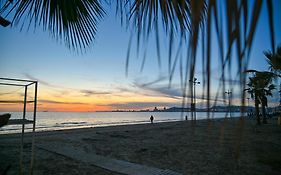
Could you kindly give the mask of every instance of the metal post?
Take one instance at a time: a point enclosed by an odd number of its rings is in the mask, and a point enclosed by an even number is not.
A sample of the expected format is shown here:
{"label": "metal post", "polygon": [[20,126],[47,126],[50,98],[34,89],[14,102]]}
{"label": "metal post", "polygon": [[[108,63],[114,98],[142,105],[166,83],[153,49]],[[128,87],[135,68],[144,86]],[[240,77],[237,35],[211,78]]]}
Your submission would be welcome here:
{"label": "metal post", "polygon": [[190,107],[191,111],[190,109],[191,115],[191,121],[195,120],[194,119],[194,118],[193,114],[194,116],[193,111],[194,97],[194,93],[193,86],[194,86],[191,80],[188,81],[192,83],[192,87],[190,88],[191,96],[191,109]]}
{"label": "metal post", "polygon": [[24,136],[24,132],[25,126],[24,122],[26,115],[26,109],[27,93],[27,86],[25,86],[25,93],[24,100],[23,115],[23,120],[22,129],[21,140],[20,155],[20,174],[23,174],[24,171],[23,166],[23,152]]}
{"label": "metal post", "polygon": [[193,112],[194,112],[194,118],[196,121],[196,89],[195,91],[196,87],[195,88],[196,84],[200,84],[200,82],[196,80],[198,79],[196,78],[192,79],[194,80],[189,80],[190,83],[192,83],[193,87],[194,90],[192,91],[194,92],[192,98],[192,102],[194,110],[194,111],[192,111],[192,118],[193,116]]}
{"label": "metal post", "polygon": [[[195,120],[194,119],[193,107],[194,101],[194,91],[193,86],[194,86],[192,83],[191,92],[191,111],[190,109],[191,113],[191,121]],[[191,81],[191,80],[190,79],[190,81]]]}
{"label": "metal post", "polygon": [[226,92],[224,92],[228,95],[229,105],[229,112],[231,118],[231,110],[230,101],[231,93],[233,93],[229,90]]}
{"label": "metal post", "polygon": [[36,121],[37,105],[37,96],[38,82],[35,82],[35,89],[34,104],[33,122],[32,140],[32,144],[31,157],[30,170],[30,174],[32,175],[33,173],[34,156],[35,138],[35,131]]}
{"label": "metal post", "polygon": [[[194,81],[194,120],[196,121],[196,89],[195,87],[196,85]],[[196,81],[196,80],[195,80]]]}

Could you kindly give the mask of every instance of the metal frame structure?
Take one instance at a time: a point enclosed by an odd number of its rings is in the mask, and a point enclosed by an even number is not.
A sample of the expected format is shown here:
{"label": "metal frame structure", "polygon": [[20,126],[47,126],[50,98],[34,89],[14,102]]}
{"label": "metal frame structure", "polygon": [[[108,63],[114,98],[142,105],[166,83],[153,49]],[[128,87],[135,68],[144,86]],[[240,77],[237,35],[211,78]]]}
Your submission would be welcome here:
{"label": "metal frame structure", "polygon": [[[36,122],[37,104],[37,97],[38,81],[28,80],[23,79],[3,78],[0,77],[0,85],[7,86],[20,86],[24,87],[24,92],[23,111],[23,115],[22,119],[18,120],[10,120],[8,124],[9,125],[22,125],[21,141],[20,156],[20,174],[23,174],[23,148],[24,136],[25,124],[33,124],[32,133],[32,140],[30,168],[30,174],[33,174],[34,155],[35,135]],[[33,103],[33,120],[27,120],[26,117],[26,104],[28,103]],[[28,88],[33,85],[34,85],[34,100],[32,101],[27,101],[27,92]],[[3,103],[16,103],[20,102],[21,103],[23,101],[0,101]]]}

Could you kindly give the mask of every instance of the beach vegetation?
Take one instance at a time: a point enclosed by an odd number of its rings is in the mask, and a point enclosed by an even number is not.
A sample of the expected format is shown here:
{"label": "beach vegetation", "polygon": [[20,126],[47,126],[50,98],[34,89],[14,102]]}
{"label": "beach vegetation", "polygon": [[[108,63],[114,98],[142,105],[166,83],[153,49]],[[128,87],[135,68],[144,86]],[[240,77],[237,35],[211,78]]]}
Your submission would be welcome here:
{"label": "beach vegetation", "polygon": [[[271,51],[265,51],[264,54],[266,57],[266,59],[269,65],[269,69],[273,74],[274,72],[274,79],[280,78],[281,76],[281,46],[279,43],[279,45],[275,50]],[[281,85],[280,83],[279,88],[280,88],[278,92],[280,93],[280,104],[278,105],[281,105]]]}
{"label": "beach vegetation", "polygon": [[252,99],[254,99],[255,107],[255,113],[257,121],[257,124],[261,124],[260,119],[260,115],[259,106],[261,103],[262,115],[262,119],[263,123],[267,123],[266,116],[266,108],[268,105],[267,95],[268,96],[272,96],[272,90],[276,89],[275,88],[275,85],[273,84],[272,83],[273,74],[270,72],[260,72],[256,71],[252,77],[249,77],[249,81],[247,84],[248,88],[245,89],[251,96]]}
{"label": "beach vegetation", "polygon": [[255,74],[251,77],[249,77],[249,80],[247,84],[248,88],[244,89],[252,96],[250,97],[254,99],[255,105],[255,112],[258,125],[259,123],[260,125],[260,119],[259,104],[261,104],[263,123],[267,123],[266,118],[266,111],[265,107],[267,107],[268,103],[267,96],[272,96],[272,90],[276,89],[276,85],[272,84],[273,79],[275,79],[280,78],[281,74],[281,46],[279,45],[278,47],[271,52],[272,51],[264,51],[264,54],[269,66],[269,71],[267,71],[247,70],[246,72]]}

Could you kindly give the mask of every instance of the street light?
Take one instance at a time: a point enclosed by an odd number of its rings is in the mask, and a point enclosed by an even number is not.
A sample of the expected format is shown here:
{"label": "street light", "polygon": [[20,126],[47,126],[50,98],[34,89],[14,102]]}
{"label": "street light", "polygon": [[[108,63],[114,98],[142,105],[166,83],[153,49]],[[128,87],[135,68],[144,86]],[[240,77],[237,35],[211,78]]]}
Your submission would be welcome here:
{"label": "street light", "polygon": [[[199,86],[200,82],[196,80],[198,79],[194,77],[194,79],[193,80],[189,80],[190,84],[191,82],[193,86],[193,93],[194,91],[192,98],[192,102],[194,103],[191,103],[191,109],[194,113],[194,118],[196,121],[196,88],[195,87],[197,83]],[[192,120],[193,118],[193,112],[192,114]]]}
{"label": "street light", "polygon": [[224,92],[228,95],[229,103],[229,112],[231,118],[231,113],[230,102],[230,98],[232,93],[229,89],[227,92]]}

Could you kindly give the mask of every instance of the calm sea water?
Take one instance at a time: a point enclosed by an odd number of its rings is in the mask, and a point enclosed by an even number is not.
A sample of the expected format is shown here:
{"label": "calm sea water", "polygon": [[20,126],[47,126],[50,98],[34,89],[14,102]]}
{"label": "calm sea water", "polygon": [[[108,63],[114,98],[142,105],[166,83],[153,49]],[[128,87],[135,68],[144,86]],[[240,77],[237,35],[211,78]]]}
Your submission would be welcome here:
{"label": "calm sea water", "polygon": [[[38,112],[37,114],[36,127],[36,131],[40,131],[68,129],[76,128],[95,127],[103,126],[120,125],[128,124],[147,123],[151,122],[149,119],[152,114],[154,117],[154,122],[160,122],[177,121],[184,120],[186,114],[190,120],[191,114],[185,112],[183,116],[180,112]],[[21,125],[8,125],[0,128],[0,134],[15,133],[21,132]],[[22,112],[10,112],[12,115],[11,119],[22,119]],[[223,118],[228,114],[220,112],[215,113],[211,113],[211,117],[218,118]],[[197,119],[207,119],[207,112],[197,112]],[[28,111],[26,118],[32,120],[34,115]],[[31,133],[32,125],[25,125],[26,131]],[[238,113],[232,113],[232,117],[238,117],[242,114]]]}

